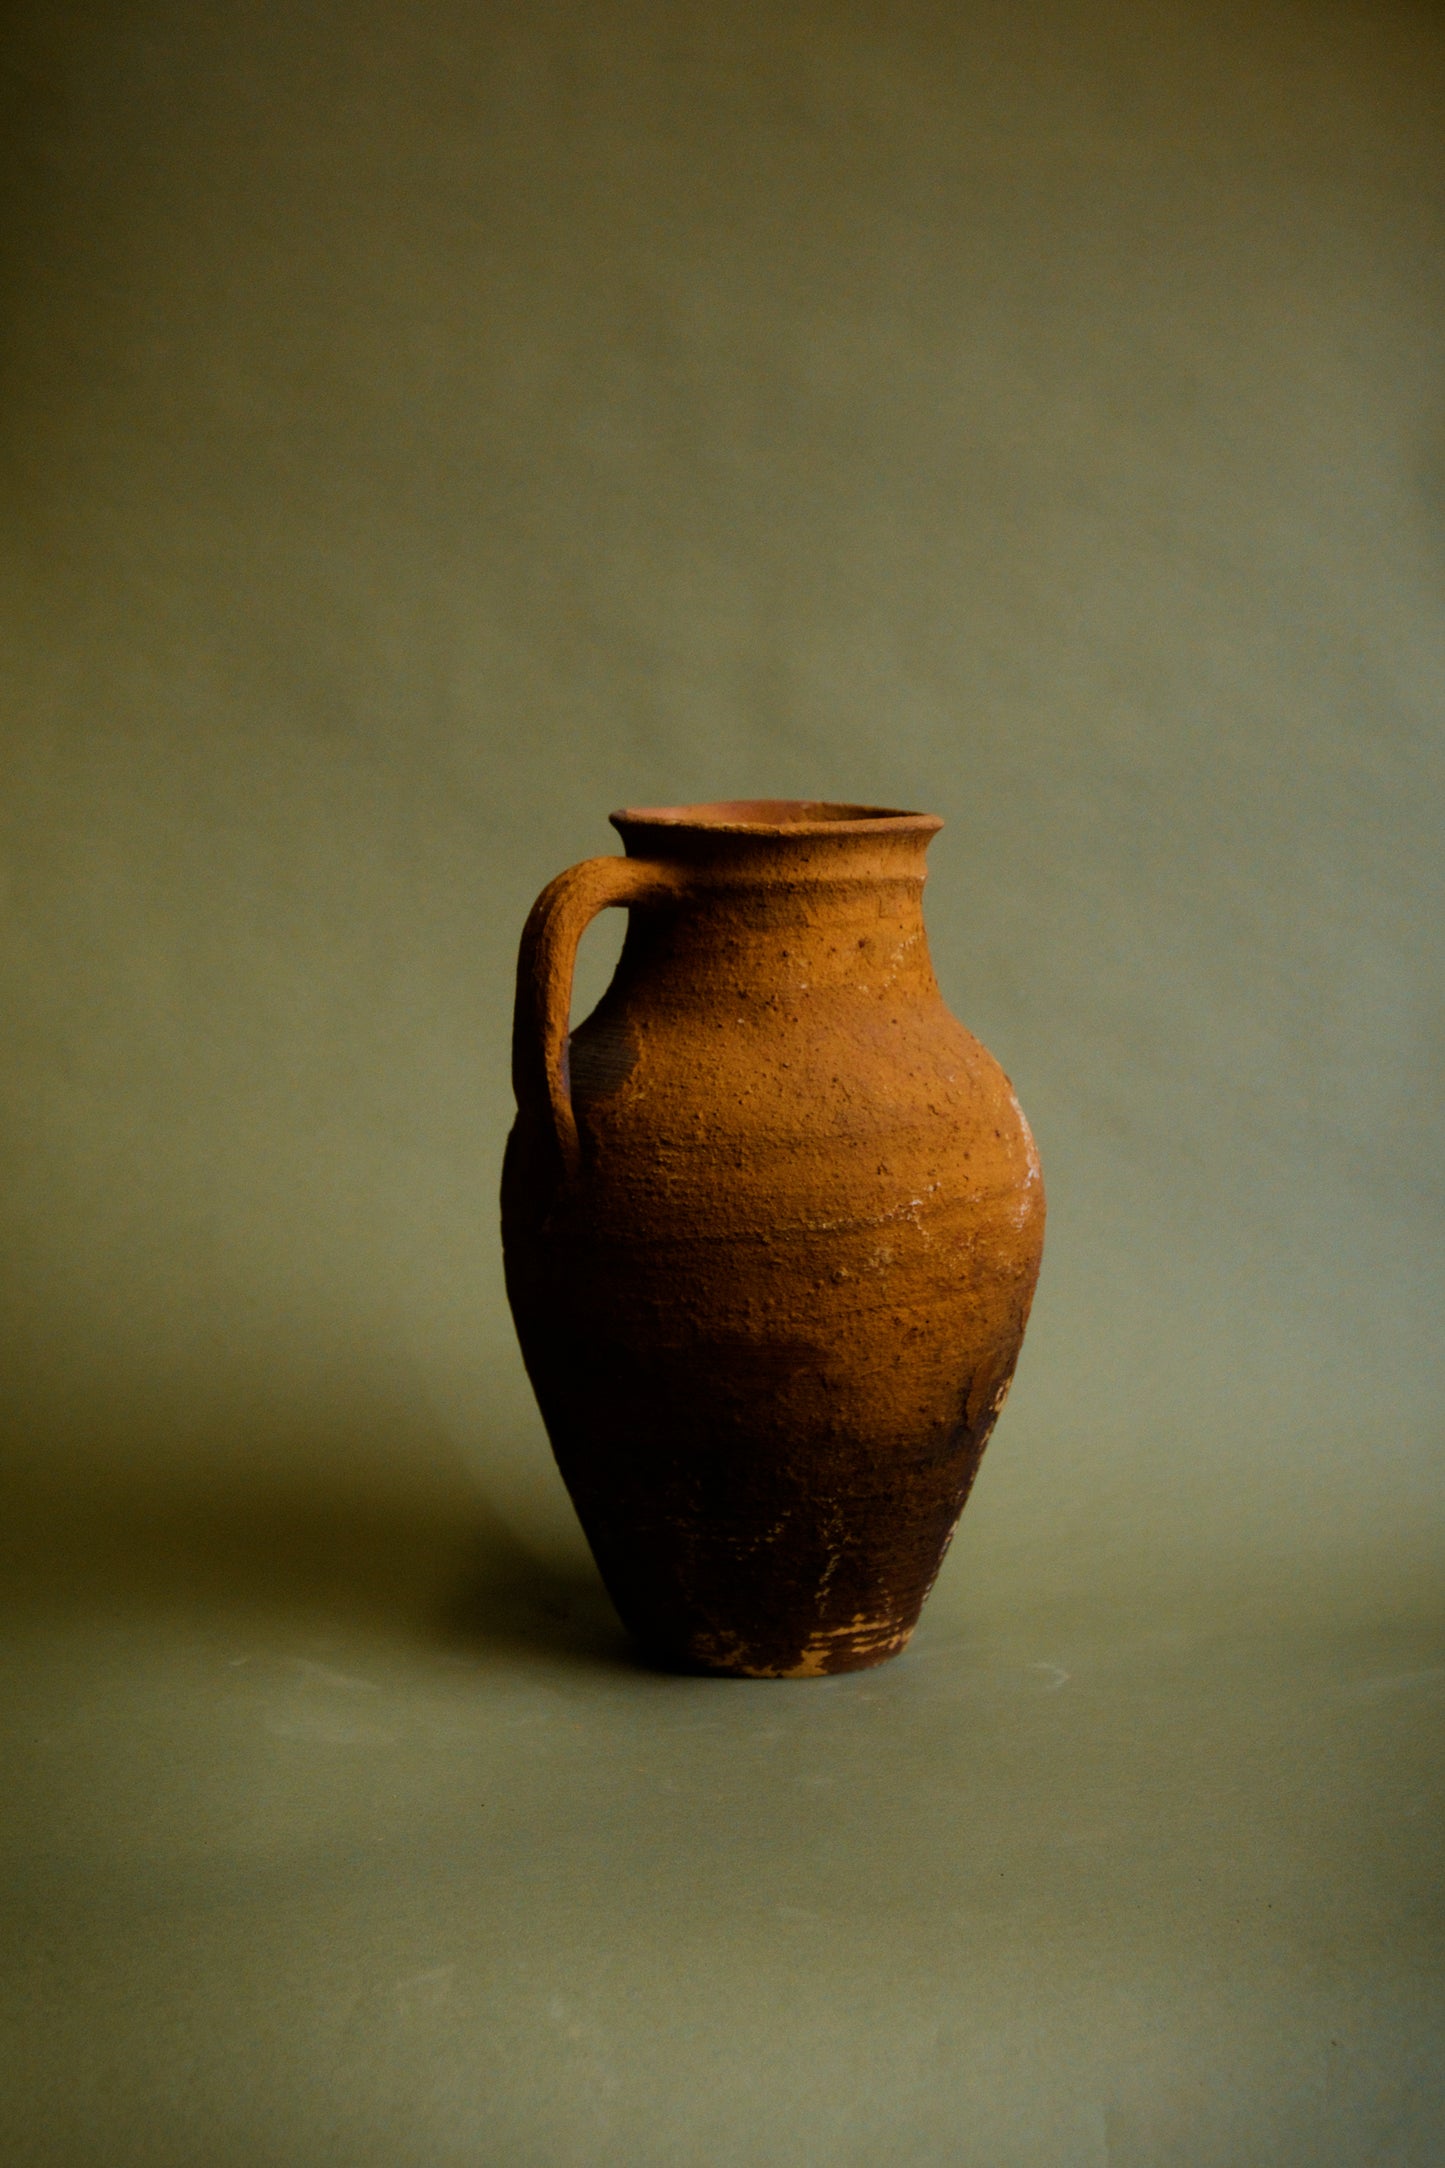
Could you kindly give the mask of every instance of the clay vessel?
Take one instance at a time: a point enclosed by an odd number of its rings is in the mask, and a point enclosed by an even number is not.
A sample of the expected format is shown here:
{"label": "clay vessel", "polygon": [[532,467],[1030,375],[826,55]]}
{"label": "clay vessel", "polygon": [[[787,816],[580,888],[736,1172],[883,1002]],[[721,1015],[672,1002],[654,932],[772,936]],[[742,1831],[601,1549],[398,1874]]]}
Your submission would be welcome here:
{"label": "clay vessel", "polygon": [[[920,900],[936,817],[853,805],[761,800],[614,813],[627,856],[592,859],[558,876],[536,902],[521,940],[514,1032],[515,1121],[502,1178],[507,1284],[521,1346],[563,1476],[621,1619],[656,1658],[669,1665],[759,1677],[807,1677],[871,1666],[904,1648],[941,1563],[1014,1371],[1039,1267],[1045,1208],[1035,1145],[1004,1073],[944,1006],[929,959]],[[568,1038],[575,947],[588,920],[609,904],[631,913],[617,974],[594,1013]]]}

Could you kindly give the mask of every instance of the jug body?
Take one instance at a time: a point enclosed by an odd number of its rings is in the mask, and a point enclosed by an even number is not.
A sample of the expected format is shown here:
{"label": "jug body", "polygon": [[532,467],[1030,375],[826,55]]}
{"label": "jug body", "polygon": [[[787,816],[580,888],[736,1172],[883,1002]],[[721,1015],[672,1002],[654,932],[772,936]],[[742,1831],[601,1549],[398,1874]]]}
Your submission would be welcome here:
{"label": "jug body", "polygon": [[[878,1663],[904,1647],[943,1558],[1015,1367],[1040,1262],[1044,1198],[1033,1140],[1002,1070],[944,1006],[930,963],[920,903],[933,817],[785,800],[616,813],[627,857],[592,861],[555,881],[532,912],[519,965],[515,1066],[519,1108],[503,1174],[506,1280],[523,1354],[560,1468],[610,1593],[627,1627],[664,1663],[751,1676],[809,1677]],[[617,975],[593,1014],[568,1038],[571,960],[583,923],[606,902],[630,909]]]}

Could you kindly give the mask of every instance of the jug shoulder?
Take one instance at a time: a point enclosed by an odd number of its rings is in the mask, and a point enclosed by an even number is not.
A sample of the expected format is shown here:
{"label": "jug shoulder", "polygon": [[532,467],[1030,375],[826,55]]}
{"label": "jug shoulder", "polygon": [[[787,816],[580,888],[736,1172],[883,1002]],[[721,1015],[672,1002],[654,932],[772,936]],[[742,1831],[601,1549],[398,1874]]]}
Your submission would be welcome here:
{"label": "jug shoulder", "polygon": [[643,1148],[650,1138],[704,1135],[760,1145],[830,1136],[857,1141],[916,1131],[931,1132],[969,1151],[969,1137],[1011,1148],[1022,1122],[1007,1079],[993,1057],[936,997],[926,1002],[843,1002],[801,999],[790,1004],[738,1002],[733,1013],[639,1015],[622,1002],[605,1001],[570,1040],[568,1075],[579,1124],[596,1157]]}

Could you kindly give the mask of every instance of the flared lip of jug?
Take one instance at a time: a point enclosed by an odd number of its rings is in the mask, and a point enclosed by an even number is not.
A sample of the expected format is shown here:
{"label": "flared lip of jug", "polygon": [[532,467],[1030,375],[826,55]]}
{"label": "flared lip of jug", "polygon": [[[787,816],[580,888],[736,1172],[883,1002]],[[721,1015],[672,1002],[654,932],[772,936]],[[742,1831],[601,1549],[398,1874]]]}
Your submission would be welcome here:
{"label": "flared lip of jug", "polygon": [[749,836],[841,837],[907,833],[933,835],[944,825],[939,816],[893,808],[832,801],[757,799],[658,807],[626,807],[613,812],[609,819],[615,827],[647,827]]}

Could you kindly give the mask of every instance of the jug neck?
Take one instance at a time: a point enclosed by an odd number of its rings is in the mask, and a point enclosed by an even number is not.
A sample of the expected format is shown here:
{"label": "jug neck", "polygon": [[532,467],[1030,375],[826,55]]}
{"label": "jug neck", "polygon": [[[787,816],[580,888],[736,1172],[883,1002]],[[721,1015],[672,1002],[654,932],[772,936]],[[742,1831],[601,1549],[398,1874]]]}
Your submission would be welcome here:
{"label": "jug neck", "polygon": [[918,996],[936,993],[922,918],[923,854],[942,823],[934,816],[810,802],[750,801],[716,805],[620,812],[611,816],[631,857],[667,866],[680,874],[675,911],[633,911],[620,968],[620,983],[648,980],[655,1001],[686,1007],[704,1006],[723,984],[766,1000],[831,989],[851,1001],[888,998],[909,987]]}

